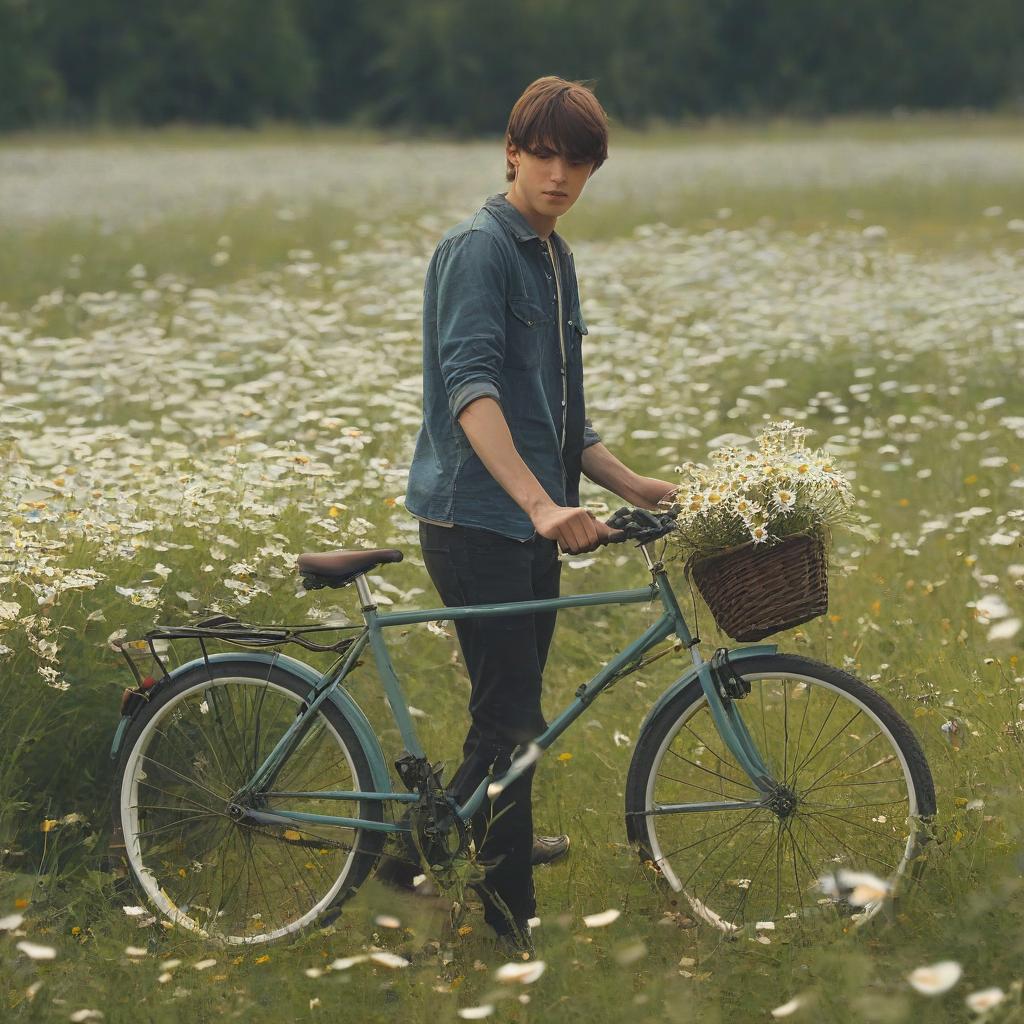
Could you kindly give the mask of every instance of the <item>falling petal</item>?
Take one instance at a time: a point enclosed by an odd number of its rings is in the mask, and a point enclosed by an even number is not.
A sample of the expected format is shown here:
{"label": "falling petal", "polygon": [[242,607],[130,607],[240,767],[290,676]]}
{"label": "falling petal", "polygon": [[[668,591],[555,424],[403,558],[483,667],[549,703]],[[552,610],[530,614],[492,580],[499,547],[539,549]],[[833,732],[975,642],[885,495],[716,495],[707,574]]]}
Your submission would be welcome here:
{"label": "falling petal", "polygon": [[355,965],[368,961],[369,957],[366,955],[356,955],[351,957],[335,959],[330,965],[330,969],[339,971],[348,969]]}
{"label": "falling petal", "polygon": [[785,1003],[775,1008],[771,1011],[771,1015],[776,1018],[781,1018],[789,1016],[798,1010],[803,1004],[803,999],[798,996]]}
{"label": "falling petal", "polygon": [[941,961],[934,964],[917,968],[908,975],[908,981],[913,988],[924,995],[938,995],[944,993],[953,987],[959,980],[962,974],[962,967],[957,961]]}
{"label": "falling petal", "polygon": [[53,947],[39,944],[25,940],[17,943],[16,948],[33,960],[53,960],[56,956],[58,951]]}
{"label": "falling petal", "polygon": [[546,968],[546,963],[542,960],[531,960],[533,961],[507,963],[497,969],[494,977],[499,981],[509,983],[516,982],[524,984],[531,984],[542,976]]}
{"label": "falling petal", "polygon": [[369,954],[369,960],[382,966],[392,969],[399,969],[409,966],[410,961],[398,955],[384,951],[378,951]]}
{"label": "falling petal", "polygon": [[998,1005],[1005,999],[1005,992],[1000,987],[991,987],[986,989],[973,992],[965,997],[965,1003],[971,1010],[979,1014],[984,1013]]}
{"label": "falling petal", "polygon": [[620,917],[621,911],[617,909],[613,908],[605,911],[583,916],[583,922],[586,927],[592,928],[603,927],[612,923]]}

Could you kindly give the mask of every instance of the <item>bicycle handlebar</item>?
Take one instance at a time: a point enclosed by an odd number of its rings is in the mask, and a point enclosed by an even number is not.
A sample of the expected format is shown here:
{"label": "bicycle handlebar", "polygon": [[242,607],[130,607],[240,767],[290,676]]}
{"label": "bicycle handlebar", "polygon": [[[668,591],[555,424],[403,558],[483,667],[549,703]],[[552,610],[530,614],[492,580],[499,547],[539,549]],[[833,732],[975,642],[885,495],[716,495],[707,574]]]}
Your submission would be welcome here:
{"label": "bicycle handlebar", "polygon": [[671,532],[677,528],[675,520],[681,510],[681,505],[674,503],[662,513],[656,513],[643,509],[625,506],[618,508],[604,523],[610,527],[622,531],[622,536],[608,539],[605,544],[621,543],[630,540],[636,540],[641,544],[647,543]]}

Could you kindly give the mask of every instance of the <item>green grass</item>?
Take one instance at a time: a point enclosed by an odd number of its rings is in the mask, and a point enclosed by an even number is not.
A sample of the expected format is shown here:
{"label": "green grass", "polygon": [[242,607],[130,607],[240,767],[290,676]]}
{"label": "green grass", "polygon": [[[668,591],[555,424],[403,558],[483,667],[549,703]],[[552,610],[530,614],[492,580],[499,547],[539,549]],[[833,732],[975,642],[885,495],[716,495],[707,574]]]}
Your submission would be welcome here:
{"label": "green grass", "polygon": [[[352,589],[297,598],[289,557],[318,547],[401,546],[407,559],[375,572],[423,608],[437,603],[400,498],[418,416],[419,304],[424,264],[441,229],[503,183],[483,146],[458,147],[472,166],[453,169],[449,146],[332,131],[171,132],[2,139],[0,162],[46,150],[37,197],[54,196],[53,218],[11,210],[0,262],[0,601],[18,601],[19,617],[0,626],[0,916],[23,912],[25,936],[0,936],[0,998],[6,1020],[56,1021],[97,1008],[108,1022],[190,1019],[457,1021],[456,1008],[497,1000],[493,1020],[759,1021],[795,995],[807,999],[793,1020],[967,1021],[966,993],[998,984],[1008,995],[989,1021],[1021,1019],[1022,912],[1020,638],[993,639],[968,603],[996,593],[1021,618],[1020,385],[1022,236],[1006,226],[1024,213],[1014,121],[921,119],[908,121],[731,125],[618,137],[618,148],[563,227],[575,250],[587,323],[588,408],[609,447],[636,471],[665,478],[724,431],[751,432],[765,416],[796,415],[842,455],[879,542],[840,541],[828,616],[778,638],[783,649],[846,666],[893,701],[921,739],[938,785],[937,837],[922,881],[882,920],[856,933],[827,928],[770,943],[720,943],[704,929],[679,928],[624,838],[623,786],[633,746],[613,743],[615,730],[635,739],[646,710],[685,666],[676,655],[615,686],[567,736],[537,770],[537,828],[573,835],[571,858],[537,872],[543,978],[527,988],[497,986],[480,915],[469,915],[470,932],[447,943],[430,912],[368,884],[332,931],[238,957],[156,924],[139,930],[120,908],[137,902],[99,868],[109,836],[110,745],[127,672],[106,641],[118,627],[138,636],[154,622],[187,622],[197,608],[221,608],[257,622],[358,611]],[[457,764],[468,685],[455,642],[414,627],[387,638],[429,753]],[[649,609],[563,611],[545,678],[546,710],[564,706],[579,683],[650,623]],[[242,150],[262,162],[283,158],[259,195],[234,194],[233,170],[199,180],[226,200],[202,209],[203,189],[176,192],[163,161],[176,150],[206,169]],[[644,585],[639,554],[616,546],[563,573],[563,593]],[[98,153],[133,161],[146,187],[123,209],[76,172]],[[965,978],[945,997],[921,997],[904,980],[913,968],[947,958],[962,962]],[[302,972],[374,945],[414,956],[400,972],[365,964],[311,979]],[[352,687],[394,757],[398,744],[369,662]],[[347,162],[343,186],[289,177],[318,155]],[[665,175],[665,154],[682,146],[702,171],[684,183]],[[85,567],[103,574],[93,587],[48,594],[47,589]],[[824,178],[788,184],[779,167],[823,160]],[[22,937],[58,948],[55,961],[31,961],[14,950]],[[580,917],[613,906],[624,913],[607,929],[584,929]],[[401,196],[375,193],[389,162],[400,163]],[[83,216],[62,212],[59,182],[82,200]],[[405,927],[396,934],[373,925],[377,913],[395,912]],[[853,171],[833,155],[839,143],[855,143]],[[941,725],[958,718],[963,742],[952,747]],[[67,692],[47,687],[38,668],[53,667]],[[41,822],[75,813],[85,818],[41,832]],[[872,223],[889,229],[884,241],[860,235]],[[703,608],[698,622],[712,644],[718,639]],[[927,159],[902,148],[940,143]],[[583,497],[620,504],[591,484]],[[260,163],[236,173],[263,182]]]}

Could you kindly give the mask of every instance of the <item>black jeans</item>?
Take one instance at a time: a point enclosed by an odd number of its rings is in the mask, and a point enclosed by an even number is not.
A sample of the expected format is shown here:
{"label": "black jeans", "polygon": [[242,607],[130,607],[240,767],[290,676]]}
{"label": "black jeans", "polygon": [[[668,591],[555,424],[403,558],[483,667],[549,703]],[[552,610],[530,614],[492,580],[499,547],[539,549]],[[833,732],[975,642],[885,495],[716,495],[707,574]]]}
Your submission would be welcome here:
{"label": "black jeans", "polygon": [[[535,737],[547,727],[541,708],[542,676],[558,613],[552,612],[460,619],[453,621],[471,681],[470,712],[471,722],[463,747],[463,761],[446,788],[462,803],[493,767],[496,775],[508,767],[514,747]],[[445,606],[520,601],[559,596],[561,564],[556,541],[537,536],[524,543],[484,529],[462,526],[440,527],[420,521],[421,552],[428,572]],[[536,914],[531,862],[533,831],[531,799],[533,766],[473,818],[473,831],[479,858],[486,868],[485,882],[479,891],[484,903],[485,920],[499,933],[507,932]]]}

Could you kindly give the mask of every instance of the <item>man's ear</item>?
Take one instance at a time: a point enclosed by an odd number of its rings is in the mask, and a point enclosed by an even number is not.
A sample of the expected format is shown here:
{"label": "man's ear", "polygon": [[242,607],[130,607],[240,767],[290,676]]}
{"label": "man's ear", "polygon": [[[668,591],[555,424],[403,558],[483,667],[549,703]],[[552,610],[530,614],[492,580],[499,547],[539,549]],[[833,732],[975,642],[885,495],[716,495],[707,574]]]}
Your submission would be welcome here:
{"label": "man's ear", "polygon": [[[515,144],[510,142],[506,144],[506,158],[508,162],[513,164],[514,167],[518,167],[519,149]],[[515,156],[515,160],[511,159]]]}

